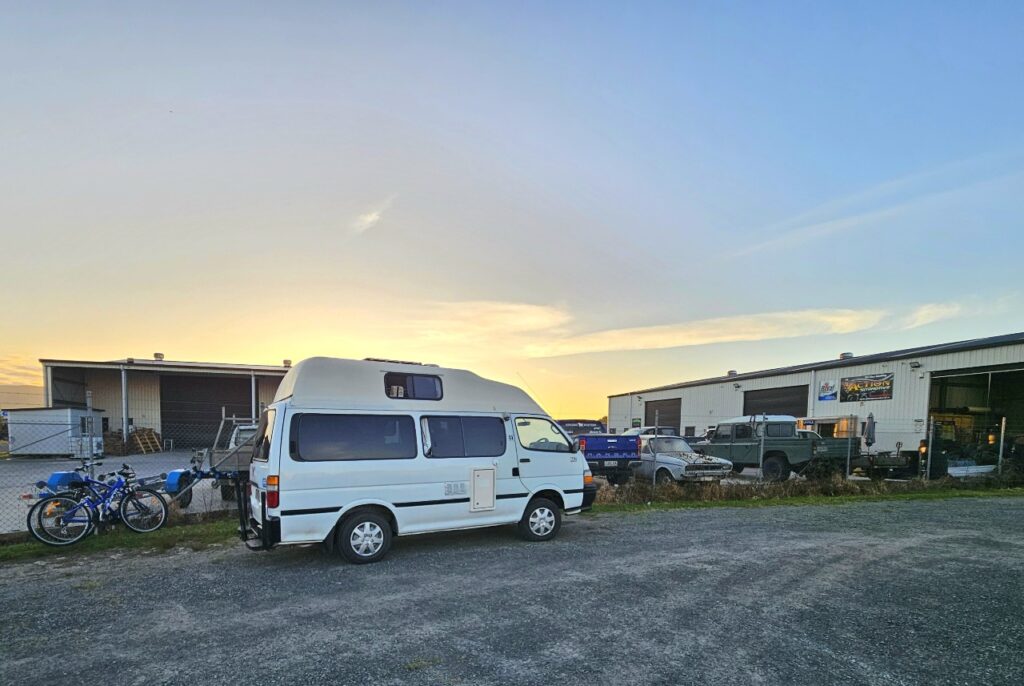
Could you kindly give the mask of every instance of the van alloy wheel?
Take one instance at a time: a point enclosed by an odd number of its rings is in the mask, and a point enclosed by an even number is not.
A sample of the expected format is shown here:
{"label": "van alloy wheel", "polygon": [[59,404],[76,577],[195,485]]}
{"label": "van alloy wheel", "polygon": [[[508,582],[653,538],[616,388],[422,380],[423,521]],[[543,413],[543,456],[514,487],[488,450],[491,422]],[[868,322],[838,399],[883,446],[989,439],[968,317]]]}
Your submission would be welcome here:
{"label": "van alloy wheel", "polygon": [[538,536],[543,537],[550,533],[554,527],[555,521],[555,516],[553,512],[546,507],[538,507],[531,513],[529,522],[530,530]]}
{"label": "van alloy wheel", "polygon": [[391,524],[382,513],[374,511],[357,511],[346,517],[336,530],[335,549],[350,562],[357,564],[377,562],[386,555],[390,547],[393,533]]}
{"label": "van alloy wheel", "polygon": [[355,553],[363,557],[370,557],[378,553],[383,546],[384,540],[384,533],[380,526],[373,522],[366,521],[361,523],[354,528],[350,537],[350,544]]}
{"label": "van alloy wheel", "polygon": [[552,500],[542,497],[535,497],[527,506],[518,526],[520,536],[529,541],[544,541],[552,539],[559,531],[561,523],[561,516],[558,506]]}

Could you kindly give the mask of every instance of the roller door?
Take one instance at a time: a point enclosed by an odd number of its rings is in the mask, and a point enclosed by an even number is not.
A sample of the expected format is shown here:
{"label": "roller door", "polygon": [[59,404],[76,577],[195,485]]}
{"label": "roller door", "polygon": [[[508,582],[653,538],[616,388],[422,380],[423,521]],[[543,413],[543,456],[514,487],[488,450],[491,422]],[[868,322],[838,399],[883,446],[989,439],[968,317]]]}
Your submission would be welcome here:
{"label": "roller door", "polygon": [[161,376],[160,390],[163,437],[173,439],[177,448],[211,447],[221,420],[221,407],[225,408],[228,416],[250,417],[251,411],[251,380],[247,377],[223,377],[192,375],[188,376],[169,376]]}
{"label": "roller door", "polygon": [[807,406],[809,390],[808,385],[785,387],[744,392],[744,415],[765,414],[772,414],[791,415],[795,417],[807,417]]}
{"label": "roller door", "polygon": [[645,403],[645,426],[655,426],[657,416],[657,425],[671,427],[675,428],[677,435],[680,431],[681,411],[681,398],[673,399],[653,401],[649,401]]}

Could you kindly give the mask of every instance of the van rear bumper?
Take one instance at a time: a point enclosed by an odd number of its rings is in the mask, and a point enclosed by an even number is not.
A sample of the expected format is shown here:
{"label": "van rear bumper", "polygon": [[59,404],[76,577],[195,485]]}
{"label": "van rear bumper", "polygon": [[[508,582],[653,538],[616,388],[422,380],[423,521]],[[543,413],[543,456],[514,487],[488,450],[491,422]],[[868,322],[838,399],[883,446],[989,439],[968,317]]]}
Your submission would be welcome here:
{"label": "van rear bumper", "polygon": [[250,516],[248,529],[245,539],[246,546],[251,550],[269,550],[280,543],[280,519],[265,519],[262,524]]}

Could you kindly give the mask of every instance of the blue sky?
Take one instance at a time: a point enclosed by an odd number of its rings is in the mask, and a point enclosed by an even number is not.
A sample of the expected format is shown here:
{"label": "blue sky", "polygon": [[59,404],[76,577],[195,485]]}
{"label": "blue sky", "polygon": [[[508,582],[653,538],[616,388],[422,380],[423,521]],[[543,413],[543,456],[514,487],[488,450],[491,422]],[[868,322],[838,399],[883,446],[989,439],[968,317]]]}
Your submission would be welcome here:
{"label": "blue sky", "polygon": [[[8,382],[32,381],[37,356],[113,358],[161,349],[171,358],[266,362],[317,354],[425,357],[529,385],[552,413],[601,414],[606,394],[721,372],[1023,330],[1019,280],[1024,210],[1024,6],[1019,3],[463,3],[230,3],[9,5],[0,31],[1,205],[8,310],[0,358]],[[121,331],[94,322],[126,315],[147,322]]]}

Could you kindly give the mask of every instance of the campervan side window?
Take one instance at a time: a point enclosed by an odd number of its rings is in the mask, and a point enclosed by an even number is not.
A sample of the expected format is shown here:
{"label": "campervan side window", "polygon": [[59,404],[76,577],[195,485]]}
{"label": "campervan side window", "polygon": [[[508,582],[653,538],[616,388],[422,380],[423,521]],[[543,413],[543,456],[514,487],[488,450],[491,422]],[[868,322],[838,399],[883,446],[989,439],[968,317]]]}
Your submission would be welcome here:
{"label": "campervan side window", "polygon": [[423,418],[424,429],[423,436],[425,452],[429,458],[491,457],[504,455],[506,448],[504,422],[498,417],[432,416]]}
{"label": "campervan side window", "polygon": [[442,385],[440,377],[432,375],[398,373],[394,372],[387,372],[384,377],[385,390],[388,397],[395,399],[441,400],[443,395]]}
{"label": "campervan side window", "polygon": [[572,452],[572,446],[554,423],[546,419],[533,417],[522,417],[515,420],[516,428],[520,443],[526,449],[550,452]]}
{"label": "campervan side window", "polygon": [[269,459],[270,448],[274,425],[276,410],[269,409],[264,411],[261,415],[256,433],[256,439],[253,444],[251,456],[251,460],[266,461]]}
{"label": "campervan side window", "polygon": [[414,458],[418,453],[414,419],[410,416],[323,414],[302,413],[294,415],[291,423],[290,452],[293,459],[304,461],[331,461]]}

